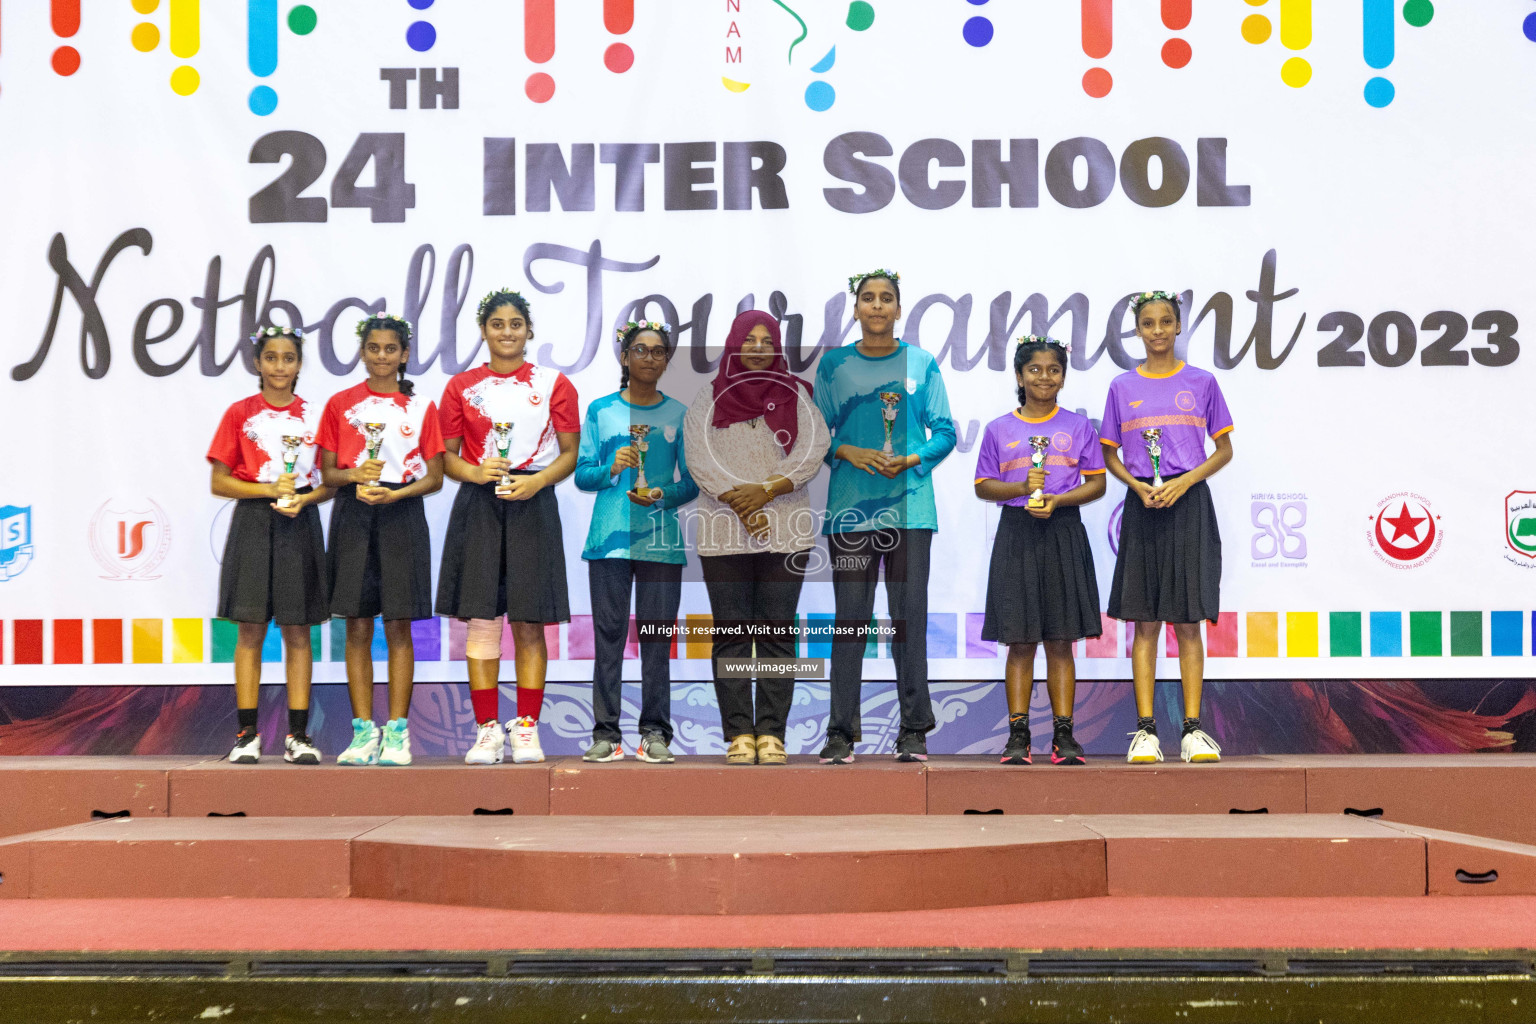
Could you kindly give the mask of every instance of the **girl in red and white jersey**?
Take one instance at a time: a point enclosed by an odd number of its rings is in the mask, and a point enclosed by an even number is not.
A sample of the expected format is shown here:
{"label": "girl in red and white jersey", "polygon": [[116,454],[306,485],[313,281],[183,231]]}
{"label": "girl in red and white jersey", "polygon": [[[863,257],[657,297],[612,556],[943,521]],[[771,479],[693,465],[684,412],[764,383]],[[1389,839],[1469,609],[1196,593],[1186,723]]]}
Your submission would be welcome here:
{"label": "girl in red and white jersey", "polygon": [[302,329],[270,326],[251,338],[262,386],[259,393],[233,404],[224,414],[206,456],[212,467],[212,494],[237,500],[222,561],[217,615],[239,624],[234,663],[239,734],[228,760],[242,764],[256,763],[261,749],[257,729],[262,647],[269,621],[276,621],[284,641],[289,720],[283,758],[291,763],[318,764],[321,756],[307,734],[312,668],[310,628],[329,619],[324,544],[317,506],[331,497],[332,489],[323,485],[315,463],[317,411],[293,393],[302,363]]}
{"label": "girl in red and white jersey", "polygon": [[[451,378],[439,407],[447,475],[460,482],[445,537],[435,611],[467,621],[466,660],[478,735],[465,760],[471,764],[501,763],[509,731],[515,764],[543,761],[537,730],[547,665],[544,625],[569,620],[563,539],[554,485],[574,472],[581,426],[575,388],[561,372],[527,362],[525,352],[534,332],[528,303],[519,293],[500,288],[481,300],[476,317],[490,355],[489,363]],[[516,657],[517,714],[505,733],[498,720],[498,685],[503,615],[511,625]]]}
{"label": "girl in red and white jersey", "polygon": [[[328,557],[331,614],[347,618],[346,659],[354,738],[337,763],[403,765],[411,763],[408,721],[414,671],[413,620],[432,618],[430,540],[423,499],[442,488],[444,450],[435,403],[414,394],[414,386],[404,375],[413,333],[409,321],[383,312],[358,322],[357,331],[368,379],[332,397],[325,407],[317,440],[324,482],[338,491],[330,522]],[[382,732],[372,719],[374,617],[382,617],[388,652],[389,717]]]}

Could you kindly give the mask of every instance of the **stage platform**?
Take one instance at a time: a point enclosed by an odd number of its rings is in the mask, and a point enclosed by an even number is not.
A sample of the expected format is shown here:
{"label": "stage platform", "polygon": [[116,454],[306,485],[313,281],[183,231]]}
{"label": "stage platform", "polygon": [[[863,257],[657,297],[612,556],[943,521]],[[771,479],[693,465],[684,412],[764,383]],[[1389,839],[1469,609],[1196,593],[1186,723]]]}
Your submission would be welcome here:
{"label": "stage platform", "polygon": [[900,764],[887,757],[863,759],[849,766],[821,766],[809,757],[794,757],[787,766],[728,766],[716,758],[682,758],[670,766],[638,763],[586,764],[578,758],[555,758],[538,765],[467,766],[453,759],[424,759],[407,768],[287,765],[273,758],[254,766],[233,766],[216,757],[0,757],[0,836],[43,830],[105,817],[312,816],[822,815],[1099,814],[1353,814],[1536,846],[1536,754],[1458,754],[1450,755],[1264,756],[1230,757],[1215,765],[1130,765],[1118,760],[1091,760],[1086,766],[1001,766],[990,756],[935,756],[925,764]]}
{"label": "stage platform", "polygon": [[1308,1020],[1520,1020],[1536,999],[1536,842],[1531,844],[1536,756],[1449,755],[1416,757],[1233,757],[1217,765],[1000,766],[991,757],[936,757],[924,765],[872,758],[850,766],[729,767],[713,759],[586,765],[577,759],[475,768],[442,759],[404,769],[231,765],[211,757],[0,758],[0,1022],[166,1019],[276,1020],[300,1004],[340,1015],[428,1015],[432,1020],[745,1021]]}

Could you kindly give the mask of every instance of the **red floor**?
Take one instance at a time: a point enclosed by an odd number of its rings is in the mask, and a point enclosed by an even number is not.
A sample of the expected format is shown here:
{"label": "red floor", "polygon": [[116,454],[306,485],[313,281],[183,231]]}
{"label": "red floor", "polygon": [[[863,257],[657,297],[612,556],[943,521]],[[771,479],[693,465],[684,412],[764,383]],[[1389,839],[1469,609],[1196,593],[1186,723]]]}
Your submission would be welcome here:
{"label": "red floor", "polygon": [[1105,898],[955,910],[730,918],[647,914],[591,915],[476,909],[358,899],[73,899],[0,901],[0,951],[505,950],[509,949],[918,947],[1121,948],[1536,949],[1536,897],[1504,897],[1316,898]]}

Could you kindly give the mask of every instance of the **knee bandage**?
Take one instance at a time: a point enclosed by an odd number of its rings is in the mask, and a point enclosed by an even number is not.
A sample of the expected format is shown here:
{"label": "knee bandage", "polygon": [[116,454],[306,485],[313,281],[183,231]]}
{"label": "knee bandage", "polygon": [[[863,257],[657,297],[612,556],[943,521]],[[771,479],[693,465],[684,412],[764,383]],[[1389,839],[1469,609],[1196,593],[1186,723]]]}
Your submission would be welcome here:
{"label": "knee bandage", "polygon": [[504,619],[500,617],[494,619],[467,619],[467,630],[465,648],[466,657],[479,660],[498,660],[501,656],[501,643]]}

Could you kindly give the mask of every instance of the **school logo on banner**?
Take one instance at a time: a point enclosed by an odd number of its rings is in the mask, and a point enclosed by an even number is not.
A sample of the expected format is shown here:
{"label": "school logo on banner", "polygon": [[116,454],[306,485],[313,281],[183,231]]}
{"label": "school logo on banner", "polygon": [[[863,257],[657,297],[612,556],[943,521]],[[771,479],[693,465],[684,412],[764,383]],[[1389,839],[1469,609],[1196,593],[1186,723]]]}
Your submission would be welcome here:
{"label": "school logo on banner", "polygon": [[1525,491],[1517,490],[1509,493],[1505,499],[1506,522],[1505,527],[1506,550],[1504,554],[1505,560],[1525,568],[1536,568],[1536,491]]}
{"label": "school logo on banner", "polygon": [[28,567],[34,555],[31,525],[31,506],[21,507],[7,505],[0,508],[0,582],[6,581],[19,575]]}
{"label": "school logo on banner", "polygon": [[1250,520],[1255,530],[1250,539],[1251,568],[1307,568],[1308,544],[1302,529],[1307,525],[1308,507],[1306,494],[1293,492],[1251,493]]}
{"label": "school logo on banner", "polygon": [[93,556],[105,572],[102,578],[115,581],[160,579],[155,571],[168,553],[171,537],[168,518],[161,507],[151,499],[141,497],[129,499],[112,498],[102,504],[93,516],[89,528],[89,542]]}
{"label": "school logo on banner", "polygon": [[1433,558],[1443,541],[1443,527],[1429,500],[1413,492],[1400,492],[1382,499],[1370,516],[1366,532],[1368,541],[1378,558],[1393,568],[1405,569],[1418,568]]}

